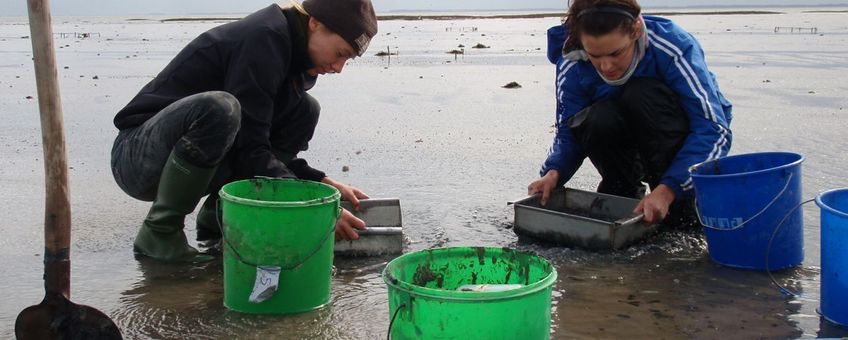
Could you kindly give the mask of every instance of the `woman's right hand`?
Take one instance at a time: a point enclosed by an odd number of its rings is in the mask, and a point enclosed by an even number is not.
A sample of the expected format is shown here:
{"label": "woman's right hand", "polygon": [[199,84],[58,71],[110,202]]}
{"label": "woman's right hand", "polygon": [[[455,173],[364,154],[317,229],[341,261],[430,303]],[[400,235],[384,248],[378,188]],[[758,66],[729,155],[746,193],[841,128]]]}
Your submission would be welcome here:
{"label": "woman's right hand", "polygon": [[531,183],[528,187],[528,195],[532,195],[534,194],[541,193],[541,205],[545,206],[549,198],[551,191],[556,187],[559,180],[559,174],[557,170],[549,170],[543,177]]}

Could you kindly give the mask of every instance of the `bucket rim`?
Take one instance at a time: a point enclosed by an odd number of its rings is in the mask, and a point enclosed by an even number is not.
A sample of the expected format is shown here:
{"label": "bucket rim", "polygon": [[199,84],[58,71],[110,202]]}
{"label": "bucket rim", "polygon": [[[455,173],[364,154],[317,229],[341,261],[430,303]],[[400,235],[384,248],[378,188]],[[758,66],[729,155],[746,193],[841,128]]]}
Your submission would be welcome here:
{"label": "bucket rim", "polygon": [[[740,154],[723,157],[698,163],[689,167],[689,173],[692,178],[728,178],[753,175],[776,171],[791,167],[797,166],[805,161],[805,156],[798,153],[790,152],[759,152]],[[798,159],[789,163],[765,169],[740,173],[724,174],[703,174],[695,173],[698,169],[706,164],[723,160],[753,156],[755,155],[763,156],[768,155],[782,155],[797,156]]]}
{"label": "bucket rim", "polygon": [[[250,206],[263,207],[306,207],[327,204],[335,201],[339,201],[341,196],[340,192],[334,187],[324,183],[299,179],[281,178],[254,178],[235,181],[225,184],[219,191],[219,196],[222,200]],[[298,182],[331,190],[332,194],[328,196],[302,201],[266,201],[244,198],[235,196],[226,192],[225,189],[229,186],[239,183],[248,182],[259,182],[257,181],[274,182],[272,181],[289,182]]]}
{"label": "bucket rim", "polygon": [[816,204],[820,209],[825,210],[833,214],[844,218],[848,218],[848,213],[841,211],[837,210],[829,205],[828,205],[823,201],[823,197],[833,195],[839,193],[848,193],[848,188],[836,188],[838,189],[833,189],[820,193],[816,198]]}
{"label": "bucket rim", "polygon": [[390,261],[383,270],[381,275],[385,283],[390,287],[415,296],[440,300],[474,302],[497,300],[505,300],[518,298],[538,292],[552,287],[558,276],[557,270],[550,261],[541,256],[525,252],[503,247],[477,247],[460,246],[456,247],[447,247],[427,249],[425,250],[446,251],[462,249],[479,249],[500,251],[507,250],[525,255],[537,257],[549,266],[552,270],[544,278],[533,283],[520,288],[503,291],[489,292],[469,292],[437,289],[420,286],[394,278],[388,271],[394,262],[420,253],[420,251],[412,252],[404,254]]}

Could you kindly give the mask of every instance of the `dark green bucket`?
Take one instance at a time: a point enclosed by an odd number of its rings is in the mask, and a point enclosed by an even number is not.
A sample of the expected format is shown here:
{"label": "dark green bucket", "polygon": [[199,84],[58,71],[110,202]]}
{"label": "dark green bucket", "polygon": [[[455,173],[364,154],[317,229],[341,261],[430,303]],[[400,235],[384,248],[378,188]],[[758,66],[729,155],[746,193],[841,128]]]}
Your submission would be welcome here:
{"label": "dark green bucket", "polygon": [[[326,305],[330,299],[334,227],[340,211],[339,202],[340,194],[334,187],[317,182],[287,179],[269,179],[261,178],[233,182],[224,186],[220,191],[224,237],[224,305],[230,309],[244,313],[285,314],[309,311]],[[278,269],[279,277],[276,291],[268,290],[262,297],[266,300],[251,303],[250,298],[260,280],[270,281],[263,275],[257,280],[258,272],[258,267]]]}
{"label": "dark green bucket", "polygon": [[[548,339],[550,335],[551,303],[552,287],[558,277],[555,269],[545,258],[505,248],[457,247],[426,250],[404,255],[391,261],[383,271],[383,279],[388,285],[389,304],[391,317],[390,334],[392,339]],[[509,287],[499,291],[463,291],[461,287]]]}

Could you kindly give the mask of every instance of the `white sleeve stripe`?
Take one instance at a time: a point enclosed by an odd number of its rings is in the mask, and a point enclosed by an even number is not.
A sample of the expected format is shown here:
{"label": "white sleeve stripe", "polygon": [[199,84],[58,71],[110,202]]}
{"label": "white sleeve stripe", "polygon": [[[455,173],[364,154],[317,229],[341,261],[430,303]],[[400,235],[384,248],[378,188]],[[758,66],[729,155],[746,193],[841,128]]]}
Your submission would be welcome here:
{"label": "white sleeve stripe", "polygon": [[575,65],[576,65],[576,61],[570,61],[563,63],[563,69],[562,67],[559,74],[557,77],[557,81],[558,87],[561,87],[564,83],[565,76],[570,69],[571,68]]}
{"label": "white sleeve stripe", "polygon": [[[550,147],[547,153],[546,159],[547,158],[549,158],[553,152],[553,147],[554,146]],[[540,172],[544,170],[545,169],[545,165],[547,161],[548,160],[544,161],[543,161],[540,167]],[[556,138],[555,139],[556,141]]]}
{"label": "white sleeve stripe", "polygon": [[[557,66],[558,74],[556,79],[557,99],[558,104],[564,92],[565,75],[576,63],[576,61],[566,60]],[[554,145],[558,144],[560,143],[559,138],[554,137],[553,144],[548,151],[548,158],[554,153]],[[540,170],[544,170],[545,166],[545,163],[543,163]],[[561,117],[557,117],[557,123],[560,124],[559,120]]]}
{"label": "white sleeve stripe", "polygon": [[691,91],[698,98],[704,113],[705,119],[709,120],[713,120],[710,114],[709,105],[703,95],[696,89],[690,74],[689,75],[681,64],[681,56],[675,55],[669,50],[665,47],[655,42],[655,44],[658,48],[670,56],[671,56],[674,61],[675,65],[681,73],[689,86]]}
{"label": "white sleeve stripe", "polygon": [[[701,103],[705,118],[716,124],[719,131],[719,136],[705,161],[710,161],[716,159],[720,156],[722,149],[728,142],[728,131],[718,122],[714,111],[707,99],[707,93],[699,79],[688,61],[683,57],[683,53],[678,47],[649,30],[649,36],[657,48],[669,55],[674,61],[675,65],[681,73],[692,91]],[[693,185],[691,176],[686,182],[680,185],[684,191],[692,189]]]}
{"label": "white sleeve stripe", "polygon": [[564,93],[564,88],[567,72],[578,62],[574,61],[567,61],[562,64],[564,68],[557,77],[557,100],[561,99]]}
{"label": "white sleeve stripe", "polygon": [[[654,42],[665,47],[674,51],[676,55],[673,54],[667,50],[660,48],[662,50],[675,58],[675,63],[679,62],[678,66],[682,65],[688,72],[680,72],[691,77],[690,85],[695,93],[699,93],[701,99],[705,114],[709,114],[709,119],[716,122],[716,116],[712,106],[707,100],[708,95],[696,73],[691,66],[688,60],[683,57],[683,52],[675,45],[664,39],[652,31],[649,30],[649,37],[653,38]],[[692,85],[693,82],[695,86]]]}
{"label": "white sleeve stripe", "polygon": [[714,149],[711,153],[707,161],[710,161],[718,158],[721,153],[722,148],[726,145],[728,141],[727,134],[727,130],[722,127],[721,128],[720,133],[721,135],[719,141],[720,139],[720,144],[716,144]]}
{"label": "white sleeve stripe", "polygon": [[713,147],[706,160],[704,161],[709,161],[714,159],[716,154],[717,155],[720,151],[722,146],[725,144],[726,140],[726,135],[725,130],[721,129],[719,132],[719,138]]}
{"label": "white sleeve stripe", "polygon": [[[728,141],[727,135],[728,131],[719,125],[720,131],[720,137],[718,142],[714,146],[713,150],[705,161],[705,162],[714,160],[719,158],[722,148],[726,145]],[[679,186],[685,191],[692,189],[693,185],[691,175],[688,180]]]}
{"label": "white sleeve stripe", "polygon": [[564,59],[563,58],[563,62],[558,66],[558,70],[561,71],[564,69],[567,64],[572,63],[575,61]]}
{"label": "white sleeve stripe", "polygon": [[[714,146],[712,151],[704,162],[711,161],[716,159],[720,156],[722,148],[726,145],[728,141],[727,136],[727,130],[719,125],[720,129],[720,136],[718,140]],[[688,180],[679,186],[685,191],[691,189],[692,185],[691,175]]]}

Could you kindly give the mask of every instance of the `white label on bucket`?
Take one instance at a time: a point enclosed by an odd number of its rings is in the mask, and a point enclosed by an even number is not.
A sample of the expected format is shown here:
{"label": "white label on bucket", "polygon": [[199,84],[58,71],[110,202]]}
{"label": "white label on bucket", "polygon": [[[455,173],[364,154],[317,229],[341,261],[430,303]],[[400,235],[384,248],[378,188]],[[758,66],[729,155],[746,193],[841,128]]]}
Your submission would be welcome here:
{"label": "white label on bucket", "polygon": [[740,217],[732,218],[724,218],[704,217],[703,219],[706,225],[709,227],[717,229],[734,229],[743,224],[744,220]]}
{"label": "white label on bucket", "polygon": [[269,299],[274,295],[278,287],[279,279],[281,268],[274,266],[258,266],[256,269],[256,276],[253,290],[249,298],[249,302],[254,303],[260,303]]}
{"label": "white label on bucket", "polygon": [[475,292],[497,292],[504,291],[521,288],[524,286],[520,284],[467,284],[457,288],[458,291]]}

